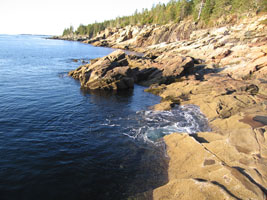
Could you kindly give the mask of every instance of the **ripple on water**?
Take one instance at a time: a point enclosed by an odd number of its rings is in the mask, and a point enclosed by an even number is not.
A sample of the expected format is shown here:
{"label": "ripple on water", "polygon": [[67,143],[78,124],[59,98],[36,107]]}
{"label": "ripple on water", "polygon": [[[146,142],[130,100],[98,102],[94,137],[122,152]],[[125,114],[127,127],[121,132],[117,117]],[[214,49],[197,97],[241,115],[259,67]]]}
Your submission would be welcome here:
{"label": "ripple on water", "polygon": [[70,62],[72,58],[95,58],[105,56],[114,50],[112,49],[99,48],[84,44],[65,41],[51,40],[45,40],[36,36],[0,36],[0,129],[0,200],[21,199],[37,199],[41,200],[54,199],[74,200],[93,199],[127,199],[129,196],[147,191],[165,184],[168,179],[166,158],[163,154],[159,138],[173,132],[186,132],[190,134],[200,131],[208,130],[205,117],[201,114],[196,106],[181,106],[170,111],[158,112],[145,109],[159,102],[160,97],[144,92],[144,88],[136,85],[133,91],[118,93],[102,93],[79,91],[80,83],[67,77],[67,72],[76,68],[80,63]]}
{"label": "ripple on water", "polygon": [[[184,105],[182,106],[178,106],[169,111],[152,111],[154,110],[137,111],[135,115],[129,116],[127,118],[123,119],[116,120],[106,119],[106,121],[103,125],[115,127],[119,127],[122,123],[129,125],[126,127],[122,127],[124,135],[134,139],[141,139],[147,142],[156,144],[160,143],[160,139],[166,135],[177,132],[180,133],[184,133],[193,134],[198,132],[202,132],[211,131],[211,129],[209,128],[207,119],[201,112],[198,106],[192,105]],[[124,120],[126,122],[121,122]]]}

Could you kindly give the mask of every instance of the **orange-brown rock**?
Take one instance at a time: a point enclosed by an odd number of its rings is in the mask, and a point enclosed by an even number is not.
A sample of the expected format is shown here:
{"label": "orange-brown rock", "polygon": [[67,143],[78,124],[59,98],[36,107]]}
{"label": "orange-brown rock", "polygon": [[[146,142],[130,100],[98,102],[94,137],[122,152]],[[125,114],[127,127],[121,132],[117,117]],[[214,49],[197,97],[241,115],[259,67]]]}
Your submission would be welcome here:
{"label": "orange-brown rock", "polygon": [[79,67],[78,69],[70,72],[69,71],[69,75],[76,79],[79,79],[81,83],[81,87],[93,90],[122,90],[124,89],[133,88],[134,84],[133,72],[129,66],[128,68],[128,62],[126,58],[126,54],[122,51],[118,50],[105,57],[98,60],[94,63]]}
{"label": "orange-brown rock", "polygon": [[[211,133],[198,133],[196,138],[202,138],[198,141],[191,136],[175,134],[163,138],[166,142],[170,159],[168,174],[169,174],[169,180],[168,184],[154,190],[154,199],[191,199],[190,190],[195,199],[265,199],[265,195],[267,186],[267,161],[266,157],[267,143],[266,137],[267,111],[267,82],[263,80],[236,80],[227,75],[213,73],[204,76],[204,80],[198,80],[190,79],[174,83],[160,88],[153,87],[153,91],[157,91],[160,96],[164,99],[169,97],[179,99],[181,104],[193,104],[198,105],[203,113],[208,117],[209,123],[213,130]],[[172,102],[164,102],[153,107],[158,110],[164,110],[169,108]]]}
{"label": "orange-brown rock", "polygon": [[148,86],[154,83],[170,83],[189,72],[194,66],[194,59],[190,57],[186,57],[171,53],[164,54],[154,60],[150,58],[141,57],[133,55],[126,55],[122,50],[118,50],[105,57],[91,61],[92,63],[78,67],[76,70],[69,72],[69,75],[81,82],[81,87],[93,90],[97,89],[106,90],[119,90],[124,89],[133,88],[134,82],[139,84]]}
{"label": "orange-brown rock", "polygon": [[[223,160],[221,158],[213,149],[214,145],[218,144],[208,143],[201,144],[192,137],[186,134],[174,134],[163,137],[167,145],[167,152],[170,158],[168,171],[169,181],[166,185],[161,186],[153,191],[153,199],[194,199],[198,200],[207,199],[259,199],[265,200],[265,195],[261,188],[255,183],[251,182],[250,178],[244,175],[244,171],[236,166],[232,166]],[[207,133],[210,135],[216,135],[216,133]],[[225,141],[220,139],[214,141]],[[224,151],[228,151],[227,147]],[[223,146],[220,143],[219,147]]]}
{"label": "orange-brown rock", "polygon": [[80,80],[82,85],[93,88],[126,88],[134,82],[144,85],[151,86],[147,91],[161,96],[163,100],[152,109],[161,110],[169,110],[176,104],[194,104],[199,106],[201,111],[207,116],[212,132],[198,133],[193,136],[182,134],[174,134],[164,137],[167,147],[167,153],[170,159],[168,173],[170,182],[152,191],[154,199],[254,199],[266,200],[267,189],[267,44],[267,25],[260,23],[267,19],[267,14],[241,19],[234,18],[235,24],[225,25],[219,21],[220,28],[215,27],[206,29],[197,30],[197,26],[189,20],[180,24],[152,25],[141,27],[128,26],[124,28],[104,31],[88,42],[98,46],[108,46],[118,48],[131,49],[146,53],[144,57],[126,55],[121,52],[115,56],[107,56],[89,64],[82,66],[69,74],[73,77]]}

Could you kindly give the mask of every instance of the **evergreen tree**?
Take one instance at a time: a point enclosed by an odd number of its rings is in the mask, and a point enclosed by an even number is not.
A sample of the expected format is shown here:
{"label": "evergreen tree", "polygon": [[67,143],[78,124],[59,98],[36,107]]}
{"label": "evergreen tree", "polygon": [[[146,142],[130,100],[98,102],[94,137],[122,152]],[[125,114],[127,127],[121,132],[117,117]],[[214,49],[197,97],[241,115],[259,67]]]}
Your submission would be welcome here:
{"label": "evergreen tree", "polygon": [[215,4],[215,0],[206,0],[205,4],[203,8],[202,14],[201,14],[202,16],[202,18],[207,24],[209,20],[210,19],[214,9]]}
{"label": "evergreen tree", "polygon": [[[162,24],[173,22],[177,23],[186,18],[187,16],[192,15],[196,21],[201,20],[205,21],[208,25],[211,19],[214,20],[224,15],[231,13],[243,13],[248,11],[267,12],[267,0],[170,0],[166,5],[160,3],[153,5],[150,10],[144,9],[139,13],[137,9],[132,16],[118,17],[112,20],[107,20],[103,22],[99,23],[95,22],[86,26],[80,25],[75,32],[75,34],[80,35],[87,35],[91,37],[95,36],[98,32],[103,30],[109,27],[116,27],[121,28],[130,25]],[[68,28],[64,29],[63,35],[69,35],[74,33],[74,29],[72,25]]]}

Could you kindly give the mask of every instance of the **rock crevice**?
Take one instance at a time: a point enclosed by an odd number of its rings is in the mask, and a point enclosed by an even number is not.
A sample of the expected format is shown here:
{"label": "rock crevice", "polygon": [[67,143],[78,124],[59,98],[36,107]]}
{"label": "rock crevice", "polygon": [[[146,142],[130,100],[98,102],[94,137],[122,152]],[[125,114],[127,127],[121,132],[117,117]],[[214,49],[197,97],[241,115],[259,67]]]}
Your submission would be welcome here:
{"label": "rock crevice", "polygon": [[90,64],[84,65],[68,74],[81,82],[81,87],[92,90],[123,90],[133,88],[134,83],[149,86],[146,91],[163,97],[161,103],[154,106],[153,109],[160,110],[169,110],[175,105],[195,104],[199,106],[201,111],[207,116],[212,132],[198,133],[194,135],[176,133],[164,137],[167,147],[167,152],[170,159],[168,171],[169,180],[167,184],[153,190],[153,199],[261,199],[266,200],[267,176],[267,45],[267,26],[261,22],[267,19],[266,14],[243,19],[239,23],[218,28],[212,28],[199,30],[189,21],[174,25],[135,27],[130,26],[123,29],[109,29],[102,32],[96,37],[84,42],[99,46],[107,46],[125,49],[132,49],[143,52],[145,56],[128,55],[120,49],[103,58],[92,60]]}

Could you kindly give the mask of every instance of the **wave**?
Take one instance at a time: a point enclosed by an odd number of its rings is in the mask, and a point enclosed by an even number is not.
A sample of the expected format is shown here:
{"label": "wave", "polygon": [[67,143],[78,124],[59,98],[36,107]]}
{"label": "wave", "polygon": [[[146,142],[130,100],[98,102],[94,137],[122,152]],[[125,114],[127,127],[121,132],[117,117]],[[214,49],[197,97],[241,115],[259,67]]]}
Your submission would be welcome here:
{"label": "wave", "polygon": [[194,134],[198,132],[207,132],[211,130],[208,124],[207,118],[202,114],[198,106],[192,105],[186,105],[182,106],[178,106],[169,111],[152,111],[154,110],[140,111],[136,112],[135,115],[129,116],[125,118],[121,118],[116,120],[107,120],[106,126],[121,126],[123,123],[122,130],[122,134],[136,140],[143,140],[148,143],[161,144],[163,136],[173,133],[183,133]]}

